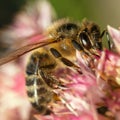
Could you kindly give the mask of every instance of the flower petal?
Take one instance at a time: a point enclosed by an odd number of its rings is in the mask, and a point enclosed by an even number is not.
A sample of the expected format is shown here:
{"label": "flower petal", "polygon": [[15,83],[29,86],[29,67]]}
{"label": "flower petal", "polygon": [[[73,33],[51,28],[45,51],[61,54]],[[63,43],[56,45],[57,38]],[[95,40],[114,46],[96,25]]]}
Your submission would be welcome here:
{"label": "flower petal", "polygon": [[116,48],[119,54],[120,52],[120,31],[108,25],[107,27],[108,31],[112,38]]}

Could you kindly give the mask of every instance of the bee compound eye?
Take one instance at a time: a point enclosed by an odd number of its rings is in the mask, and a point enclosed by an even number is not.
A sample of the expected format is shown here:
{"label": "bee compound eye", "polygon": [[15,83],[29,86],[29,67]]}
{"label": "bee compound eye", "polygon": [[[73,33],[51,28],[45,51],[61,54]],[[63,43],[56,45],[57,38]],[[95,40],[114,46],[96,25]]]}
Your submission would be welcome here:
{"label": "bee compound eye", "polygon": [[93,48],[92,47],[92,45],[88,36],[85,32],[81,32],[83,33],[80,33],[79,37],[80,37],[81,42],[84,48],[85,47],[87,49]]}

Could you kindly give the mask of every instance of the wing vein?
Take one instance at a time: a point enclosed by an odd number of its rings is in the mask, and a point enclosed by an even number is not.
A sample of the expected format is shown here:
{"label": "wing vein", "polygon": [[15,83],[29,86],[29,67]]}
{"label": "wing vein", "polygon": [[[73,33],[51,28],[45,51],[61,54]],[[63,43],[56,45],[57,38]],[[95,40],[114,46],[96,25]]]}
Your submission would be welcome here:
{"label": "wing vein", "polygon": [[32,44],[30,44],[18,49],[15,51],[11,53],[7,56],[0,59],[0,66],[9,62],[27,53],[40,47],[46,46],[50,44],[58,42],[55,40],[52,41],[48,42],[40,42]]}

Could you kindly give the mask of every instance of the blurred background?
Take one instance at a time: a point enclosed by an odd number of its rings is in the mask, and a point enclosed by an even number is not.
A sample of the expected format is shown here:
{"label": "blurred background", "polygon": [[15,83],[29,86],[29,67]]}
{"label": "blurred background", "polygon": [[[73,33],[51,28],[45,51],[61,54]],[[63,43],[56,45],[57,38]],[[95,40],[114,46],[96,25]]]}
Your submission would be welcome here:
{"label": "blurred background", "polygon": [[[112,1],[114,0],[98,0],[100,1],[94,0],[89,0],[91,1],[85,0],[62,0],[60,1],[52,0],[50,1],[54,8],[56,13],[57,13],[57,18],[69,17],[73,19],[81,22],[83,18],[87,18],[87,19],[95,22],[100,26],[101,30],[101,31],[105,29],[106,29],[107,25],[110,25],[117,28],[120,26],[120,1],[118,0]],[[106,39],[105,41],[106,37],[105,35],[103,38],[103,43],[105,47],[109,47],[108,46]]]}
{"label": "blurred background", "polygon": [[58,18],[67,17],[67,16],[80,21],[84,18],[86,18],[90,20],[94,21],[99,24],[102,28],[106,28],[106,24],[107,26],[108,24],[113,26],[116,27],[120,26],[120,1],[118,0],[113,1],[107,0],[102,0],[98,1],[94,0],[87,1],[89,0],[60,0],[62,1],[51,0],[51,3],[55,9],[56,12],[58,16]]}
{"label": "blurred background", "polygon": [[[4,50],[4,52],[10,52],[17,48],[12,48],[13,44],[15,40],[16,39],[20,38],[20,34],[21,35],[21,39],[27,36],[29,36],[33,34],[33,33],[29,32],[29,35],[27,32],[27,35],[23,35],[24,33],[26,34],[25,31],[30,31],[32,27],[32,31],[35,33],[34,34],[45,29],[50,24],[54,21],[59,19],[62,18],[67,18],[65,17],[71,18],[76,21],[80,21],[81,22],[83,18],[87,18],[87,19],[95,22],[100,26],[102,30],[106,29],[107,24],[117,28],[120,26],[120,1],[118,0],[113,1],[107,0],[102,0],[98,1],[94,0],[87,1],[89,0],[62,0],[58,1],[54,0],[16,0],[18,1],[12,0],[0,0],[0,57],[1,57],[5,54],[2,54]],[[44,7],[44,9],[40,10],[41,9],[40,2],[46,2],[49,3],[49,9]],[[18,34],[14,32],[19,31]],[[25,17],[27,14],[27,20]],[[24,31],[20,30],[24,28]],[[107,46],[107,43],[105,43],[105,46]],[[41,16],[42,20],[39,19]],[[34,25],[30,25],[34,23]],[[12,29],[9,28],[12,27]]]}
{"label": "blurred background", "polygon": [[[33,42],[36,38],[32,37],[28,40],[29,36],[36,36],[37,33],[42,32],[55,20],[68,17],[71,18],[76,21],[82,21],[83,18],[86,18],[95,22],[98,23],[102,30],[105,29],[108,24],[114,27],[118,28],[120,25],[120,0],[116,0],[112,1],[108,0],[88,0],[52,0],[0,0],[0,57],[6,56],[10,52],[22,46],[22,42],[26,37],[25,42]],[[25,69],[26,57],[27,55],[23,56],[18,59],[5,65],[0,68],[0,120],[34,120],[30,117],[33,113],[32,109],[28,100],[27,97],[25,89]],[[43,36],[38,36],[37,39],[42,37]]]}
{"label": "blurred background", "polygon": [[[87,18],[98,23],[102,28],[104,28],[109,24],[115,27],[118,27],[120,24],[120,13],[119,15],[120,9],[120,1],[118,0],[113,1],[107,0],[102,0],[98,1],[94,0],[87,1],[89,0],[62,0],[58,1],[54,0],[48,0],[54,9],[56,13],[57,17],[57,19],[60,18],[66,17],[70,17],[76,20],[80,20],[86,17]],[[23,7],[27,4],[31,2],[31,4],[34,4],[35,1],[45,1],[43,0],[16,0],[18,1],[12,0],[1,0],[0,3],[0,27],[4,26],[11,23],[14,17],[14,15],[16,15],[18,11],[22,10]]]}

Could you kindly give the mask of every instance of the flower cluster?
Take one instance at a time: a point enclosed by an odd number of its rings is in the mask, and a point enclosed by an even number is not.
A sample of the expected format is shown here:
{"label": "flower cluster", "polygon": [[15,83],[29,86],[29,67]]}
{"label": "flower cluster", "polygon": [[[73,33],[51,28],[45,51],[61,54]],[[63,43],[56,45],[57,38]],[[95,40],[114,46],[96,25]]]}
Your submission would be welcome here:
{"label": "flower cluster", "polygon": [[[25,74],[24,76],[26,57],[28,55],[26,55],[2,66],[0,66],[0,120],[27,120],[32,119],[31,117],[33,114],[32,108],[30,103],[28,100],[25,87]],[[9,26],[5,27],[7,28],[3,30],[1,30],[0,39],[4,43],[0,45],[0,50],[4,50],[5,51],[0,51],[0,57],[4,56],[7,53],[11,52],[15,50],[28,43],[30,43],[41,38],[42,36],[38,34],[39,31],[39,33],[43,31],[50,23],[53,15],[52,14],[52,8],[48,1],[39,1],[35,3],[34,3],[32,7],[31,4],[29,8],[29,6],[18,14],[16,16],[13,23]],[[32,36],[33,37],[28,37],[28,36]],[[37,32],[37,37],[36,35]]]}
{"label": "flower cluster", "polygon": [[120,116],[120,86],[120,53],[119,49],[120,39],[120,31],[108,26],[108,31],[113,41],[111,41],[111,45],[113,45],[110,50],[106,49],[103,50],[98,52],[99,56],[99,57],[94,56],[94,61],[89,61],[94,63],[94,69],[87,65],[86,64],[86,60],[81,57],[80,51],[76,51],[77,64],[80,68],[81,73],[73,69],[66,68],[59,71],[56,75],[57,76],[59,80],[63,81],[64,83],[65,89],[64,87],[54,91],[54,92],[58,94],[59,96],[60,101],[53,103],[52,104],[53,113],[50,115],[46,115],[44,116],[40,115],[36,115],[35,117],[40,120],[52,120],[50,119],[59,120],[101,120],[99,119],[105,120],[109,120],[114,119],[118,120]]}
{"label": "flower cluster", "polygon": [[[59,68],[54,74],[57,79],[63,83],[63,86],[58,86],[58,89],[54,89],[53,91],[56,95],[56,101],[49,104],[48,106],[53,112],[49,115],[32,114],[33,112],[29,102],[28,101],[25,90],[25,81],[23,71],[25,68],[23,61],[26,61],[24,57],[16,61],[1,67],[0,74],[0,88],[1,86],[0,95],[1,99],[0,100],[0,120],[14,120],[18,119],[21,120],[25,120],[32,119],[32,115],[38,120],[102,120],[109,120],[114,119],[119,120],[120,116],[120,61],[120,47],[119,49],[120,41],[120,31],[108,26],[108,31],[112,39],[112,45],[111,49],[105,49],[101,51],[96,51],[98,56],[93,55],[91,60],[91,56],[81,56],[80,52],[76,50],[76,55],[77,61],[76,63],[78,67],[77,69],[65,67],[66,68]],[[37,35],[36,37],[36,32],[41,32],[51,21],[51,9],[48,2],[44,2],[37,5],[36,9],[30,10],[32,12],[26,14],[23,12],[17,16],[14,23],[2,37],[6,36],[8,32],[11,37],[12,35],[13,42],[15,42],[15,38],[27,37],[32,34],[33,36],[35,33],[35,36],[31,38],[28,42],[34,41],[43,36]]]}

